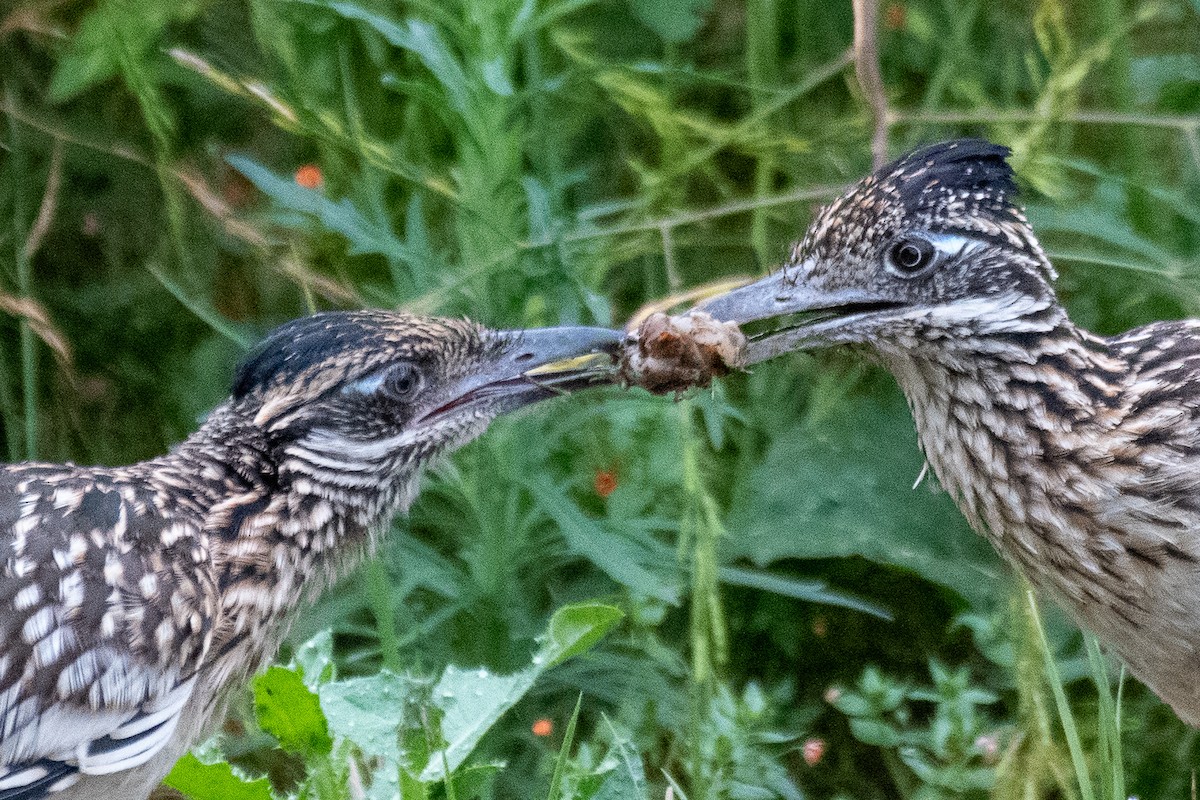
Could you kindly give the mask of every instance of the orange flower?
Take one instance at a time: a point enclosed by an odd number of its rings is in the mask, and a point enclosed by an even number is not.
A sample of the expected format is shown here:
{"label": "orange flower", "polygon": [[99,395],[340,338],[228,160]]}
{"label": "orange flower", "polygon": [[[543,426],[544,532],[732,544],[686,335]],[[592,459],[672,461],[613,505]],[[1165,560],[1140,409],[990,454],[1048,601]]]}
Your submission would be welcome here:
{"label": "orange flower", "polygon": [[294,177],[295,182],[300,186],[307,189],[316,190],[322,188],[324,180],[320,167],[315,164],[305,164],[296,170]]}
{"label": "orange flower", "polygon": [[886,29],[895,31],[902,30],[906,27],[906,11],[904,6],[899,3],[891,3],[886,6],[884,13],[884,25]]}
{"label": "orange flower", "polygon": [[808,739],[803,743],[802,752],[803,758],[806,764],[810,767],[814,767],[819,764],[823,757],[826,749],[826,744],[824,740],[820,738],[813,737]]}
{"label": "orange flower", "polygon": [[615,471],[611,470],[602,470],[597,472],[594,479],[594,491],[602,498],[607,498],[614,492],[618,485],[618,479]]}
{"label": "orange flower", "polygon": [[818,638],[825,638],[828,632],[828,626],[826,618],[822,615],[819,615],[813,620],[812,629],[813,634]]}
{"label": "orange flower", "polygon": [[532,724],[531,730],[534,735],[540,737],[549,737],[553,732],[553,724],[551,720],[547,718],[540,718]]}

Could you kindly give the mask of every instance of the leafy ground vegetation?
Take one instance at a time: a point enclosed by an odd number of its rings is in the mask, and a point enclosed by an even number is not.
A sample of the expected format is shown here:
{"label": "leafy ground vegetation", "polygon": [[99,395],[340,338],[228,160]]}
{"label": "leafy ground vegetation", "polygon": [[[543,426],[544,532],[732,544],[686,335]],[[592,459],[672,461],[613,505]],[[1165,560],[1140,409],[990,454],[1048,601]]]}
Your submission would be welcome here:
{"label": "leafy ground vegetation", "polygon": [[[272,325],[314,309],[375,305],[473,317],[494,326],[621,322],[644,302],[715,280],[772,269],[821,203],[870,168],[872,155],[954,135],[981,134],[1011,145],[1033,219],[1062,274],[1060,289],[1076,320],[1103,333],[1200,312],[1200,7],[1195,0],[883,0],[855,64],[851,4],[813,0],[351,0],[8,1],[0,13],[0,448],[7,457],[117,464],[164,451],[224,396],[238,355]],[[308,614],[279,665],[258,679],[220,735],[178,766],[168,782],[195,798],[716,798],[1183,797],[1194,793],[1198,737],[1047,607],[1044,624],[1025,589],[926,480],[909,415],[891,380],[842,353],[787,358],[674,403],[637,392],[597,391],[501,423],[438,470],[379,558]]]}

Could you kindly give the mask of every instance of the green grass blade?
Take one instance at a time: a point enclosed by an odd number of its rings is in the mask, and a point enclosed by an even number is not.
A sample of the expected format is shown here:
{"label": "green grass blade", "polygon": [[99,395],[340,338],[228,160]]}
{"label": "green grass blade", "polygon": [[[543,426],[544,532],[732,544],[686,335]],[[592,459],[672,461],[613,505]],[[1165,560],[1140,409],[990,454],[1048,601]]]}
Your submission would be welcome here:
{"label": "green grass blade", "polygon": [[1088,634],[1085,638],[1089,662],[1097,689],[1099,702],[1098,735],[1100,749],[1099,768],[1103,794],[1113,800],[1126,800],[1119,709],[1111,690],[1108,665],[1095,636]]}
{"label": "green grass blade", "polygon": [[1077,726],[1064,688],[1059,670],[1048,643],[1033,590],[1027,591],[1028,608],[1044,659],[1046,675],[1055,699],[1056,706],[1063,728],[1082,800],[1096,800],[1096,794],[1088,768]]}
{"label": "green grass blade", "polygon": [[240,331],[207,302],[192,297],[175,281],[157,266],[147,265],[147,269],[160,284],[185,307],[215,331],[236,344],[247,351],[254,343],[254,339]]}
{"label": "green grass blade", "polygon": [[[569,759],[578,720],[580,714],[583,695],[580,691],[571,717],[565,731],[563,741],[556,758],[555,765],[550,784],[547,800],[555,800],[560,797],[560,783]],[[567,800],[564,796],[561,800]]]}

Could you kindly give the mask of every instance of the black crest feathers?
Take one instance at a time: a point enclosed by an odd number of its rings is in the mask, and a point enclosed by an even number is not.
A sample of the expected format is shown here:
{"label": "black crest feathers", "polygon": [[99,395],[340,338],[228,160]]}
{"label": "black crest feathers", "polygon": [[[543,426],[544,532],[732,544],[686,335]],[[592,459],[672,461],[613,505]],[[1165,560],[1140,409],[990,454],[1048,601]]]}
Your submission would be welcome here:
{"label": "black crest feathers", "polygon": [[897,192],[904,208],[914,210],[942,204],[948,198],[961,198],[998,207],[1012,207],[1019,191],[1011,168],[1006,159],[1012,151],[1007,147],[978,139],[961,139],[927,146],[912,152],[881,168],[876,174],[880,184],[889,185]]}
{"label": "black crest feathers", "polygon": [[362,347],[381,335],[378,315],[369,311],[352,312],[325,312],[293,320],[275,329],[245,357],[237,369],[232,389],[233,398],[237,400],[256,390],[266,389],[270,383],[292,380],[306,369],[349,347]]}

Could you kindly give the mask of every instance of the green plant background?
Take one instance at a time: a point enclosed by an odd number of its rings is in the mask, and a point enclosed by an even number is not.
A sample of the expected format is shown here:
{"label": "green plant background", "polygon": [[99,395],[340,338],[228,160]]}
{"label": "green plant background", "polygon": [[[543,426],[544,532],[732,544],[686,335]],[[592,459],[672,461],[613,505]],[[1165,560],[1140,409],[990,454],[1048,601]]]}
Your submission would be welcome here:
{"label": "green plant background", "polygon": [[[819,205],[870,168],[872,132],[886,132],[889,154],[950,135],[983,135],[1012,146],[1031,216],[1059,269],[1061,294],[1077,321],[1102,333],[1200,312],[1200,11],[1197,1],[882,0],[877,41],[887,104],[873,115],[853,69],[851,4],[796,0],[451,0],[431,2],[300,0],[8,1],[0,11],[0,444],[6,457],[120,464],[158,454],[185,436],[224,395],[239,354],[273,325],[311,310],[374,305],[472,317],[495,327],[621,322],[645,302],[723,277],[760,274],[778,264]],[[221,735],[179,765],[170,782],[193,797],[676,798],[1091,797],[1090,773],[1105,797],[1185,797],[1197,762],[1197,737],[1135,681],[1125,682],[1116,720],[1108,677],[1077,631],[1049,611],[1043,638],[1019,583],[927,480],[912,488],[923,467],[910,418],[891,380],[845,353],[788,357],[677,401],[613,389],[552,403],[495,427],[432,474],[409,517],[397,521],[382,555],[306,615],[280,665],[259,679]],[[1079,751],[1073,763],[1058,717],[1069,702]],[[1048,682],[1044,649],[1058,658]]]}

